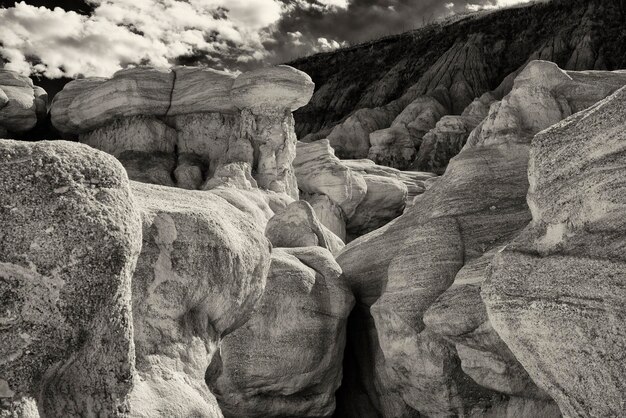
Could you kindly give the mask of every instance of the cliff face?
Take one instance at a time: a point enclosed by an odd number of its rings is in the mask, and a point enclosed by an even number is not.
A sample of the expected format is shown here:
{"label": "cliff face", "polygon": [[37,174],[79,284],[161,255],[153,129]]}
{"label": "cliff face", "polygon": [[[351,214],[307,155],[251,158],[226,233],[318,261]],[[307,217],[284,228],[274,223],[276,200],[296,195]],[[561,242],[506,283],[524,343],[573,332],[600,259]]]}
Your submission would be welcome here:
{"label": "cliff face", "polygon": [[[395,118],[415,99],[423,95],[433,96],[452,114],[461,114],[470,101],[493,89],[498,99],[507,93],[515,73],[533,59],[549,60],[568,70],[612,70],[626,67],[624,15],[620,1],[577,1],[540,3],[492,12],[476,13],[456,20],[430,25],[424,28],[332,52],[299,59],[289,64],[309,74],[317,85],[312,100],[294,114],[298,137],[306,141],[329,137],[340,158],[366,158],[369,133],[390,127]],[[360,109],[372,109],[357,114],[357,121],[348,121],[331,134],[332,128]],[[354,135],[363,137],[361,148],[351,145],[342,151],[343,142],[355,143]]]}

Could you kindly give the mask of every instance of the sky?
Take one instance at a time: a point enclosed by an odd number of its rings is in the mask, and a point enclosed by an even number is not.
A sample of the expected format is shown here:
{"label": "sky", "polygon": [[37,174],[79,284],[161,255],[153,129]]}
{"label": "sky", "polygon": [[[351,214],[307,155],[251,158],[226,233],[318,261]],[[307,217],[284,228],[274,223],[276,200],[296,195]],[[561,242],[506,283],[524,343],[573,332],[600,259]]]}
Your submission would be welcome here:
{"label": "sky", "polygon": [[50,79],[89,76],[108,76],[125,67],[144,64],[160,67],[175,65],[203,65],[234,72],[243,71],[262,66],[287,62],[299,57],[334,49],[383,36],[416,28],[423,24],[452,14],[511,5],[524,0],[44,0],[14,1],[0,0],[0,61],[6,68],[28,75]]}

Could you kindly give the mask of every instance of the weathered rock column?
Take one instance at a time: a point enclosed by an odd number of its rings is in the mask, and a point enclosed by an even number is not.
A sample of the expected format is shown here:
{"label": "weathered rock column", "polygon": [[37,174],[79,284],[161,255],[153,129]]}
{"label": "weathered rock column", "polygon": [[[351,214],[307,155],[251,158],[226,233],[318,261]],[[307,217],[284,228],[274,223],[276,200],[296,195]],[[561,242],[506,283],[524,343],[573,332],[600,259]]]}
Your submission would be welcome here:
{"label": "weathered rock column", "polygon": [[296,136],[294,128],[294,120],[291,112],[307,104],[313,93],[314,84],[307,74],[287,66],[278,66],[244,73],[235,80],[231,93],[231,97],[234,103],[241,111],[240,134],[232,138],[234,142],[229,149],[228,161],[246,161],[250,162],[254,176],[260,187],[278,192],[285,192],[296,200],[298,196],[298,188],[292,165],[296,152]]}

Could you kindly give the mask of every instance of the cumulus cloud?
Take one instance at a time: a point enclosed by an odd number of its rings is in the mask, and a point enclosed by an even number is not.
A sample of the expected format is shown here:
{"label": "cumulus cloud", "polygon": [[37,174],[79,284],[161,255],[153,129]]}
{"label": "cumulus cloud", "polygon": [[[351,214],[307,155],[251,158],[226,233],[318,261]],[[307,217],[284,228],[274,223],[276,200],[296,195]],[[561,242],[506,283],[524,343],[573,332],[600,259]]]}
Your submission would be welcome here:
{"label": "cumulus cloud", "polygon": [[181,57],[201,55],[209,62],[222,67],[226,61],[247,57],[256,61],[268,55],[262,44],[264,35],[261,29],[270,26],[280,18],[282,5],[277,0],[97,0],[92,14],[84,15],[57,7],[53,9],[31,5],[21,2],[12,7],[0,10],[0,53],[6,62],[5,67],[27,74],[31,72],[40,73],[49,78],[80,75],[106,76],[127,65],[143,63],[161,67],[170,65]]}
{"label": "cumulus cloud", "polygon": [[280,63],[303,55],[340,48],[345,45],[415,28],[426,22],[452,13],[519,3],[520,0],[186,0],[33,0],[20,2],[0,0],[0,55],[6,67],[27,74],[42,75],[48,78],[86,76],[109,76],[114,72],[129,65],[146,64],[162,67],[178,64],[203,64],[234,71],[243,70],[270,63]]}

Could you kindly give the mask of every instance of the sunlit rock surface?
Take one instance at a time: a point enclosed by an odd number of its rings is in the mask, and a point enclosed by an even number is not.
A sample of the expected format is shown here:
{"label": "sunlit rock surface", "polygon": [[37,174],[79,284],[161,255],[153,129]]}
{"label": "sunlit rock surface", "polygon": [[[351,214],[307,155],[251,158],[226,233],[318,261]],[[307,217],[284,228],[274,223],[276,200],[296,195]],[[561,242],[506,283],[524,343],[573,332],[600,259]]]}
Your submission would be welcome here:
{"label": "sunlit rock surface", "polygon": [[287,416],[310,417],[331,416],[335,407],[335,393],[341,381],[343,355],[347,318],[353,304],[353,297],[340,276],[341,270],[328,250],[318,247],[274,248],[266,287],[260,306],[246,324],[224,339],[220,356],[216,355],[207,373],[207,381],[217,397],[226,417],[282,417]]}
{"label": "sunlit rock surface", "polygon": [[[510,242],[530,221],[531,213],[526,203],[529,144],[534,134],[571,114],[572,103],[582,103],[590,99],[580,79],[591,80],[589,76],[564,72],[549,62],[532,62],[516,78],[512,91],[502,101],[492,104],[488,117],[471,135],[462,152],[451,161],[444,175],[434,182],[404,214],[383,227],[352,242],[338,255],[338,262],[359,303],[369,306],[377,336],[369,345],[374,348],[377,343],[383,352],[388,384],[410,407],[426,415],[474,413],[487,405],[513,411],[520,407],[533,409],[545,403],[546,394],[528,378],[528,374],[493,331],[477,296],[485,275],[481,273],[472,279],[471,269],[486,265],[493,252]],[[608,85],[626,84],[623,73],[595,73],[601,91],[609,91]],[[503,404],[502,395],[512,396]],[[443,321],[440,315],[446,315],[451,322]],[[572,87],[582,95],[572,94]],[[474,285],[462,284],[474,280]],[[458,280],[459,287],[451,287]]]}
{"label": "sunlit rock surface", "polygon": [[59,141],[31,143],[0,140],[0,324],[0,399],[0,415],[38,417],[38,410],[50,417],[125,416],[130,412],[129,394],[135,369],[130,290],[131,280],[141,245],[141,224],[123,167],[111,156],[83,145]]}
{"label": "sunlit rock surface", "polygon": [[292,111],[307,103],[313,92],[313,83],[306,74],[287,66],[278,66],[245,73],[237,77],[224,72],[193,67],[175,67],[169,70],[140,67],[119,71],[110,79],[84,79],[71,82],[53,100],[51,112],[52,124],[65,135],[77,135],[80,141],[116,155],[127,169],[131,178],[139,181],[191,189],[200,189],[222,165],[235,162],[244,162],[250,164],[251,172],[260,187],[297,198],[298,190],[292,164],[296,150],[296,141]]}
{"label": "sunlit rock surface", "polygon": [[495,329],[535,381],[555,399],[565,416],[617,416],[623,413],[625,400],[623,349],[626,339],[624,303],[623,266],[624,229],[623,172],[626,114],[624,104],[626,90],[622,89],[611,97],[535,136],[531,150],[529,204],[533,215],[532,222],[506,249],[495,257],[489,282],[482,292],[490,319]]}
{"label": "sunlit rock surface", "polygon": [[21,134],[32,129],[41,121],[46,118],[48,99],[47,93],[40,87],[34,85],[30,78],[9,70],[0,68],[0,138],[9,138],[16,134]]}
{"label": "sunlit rock surface", "polygon": [[262,231],[245,212],[238,210],[224,199],[210,192],[186,191],[134,182],[132,189],[143,219],[143,244],[132,282],[134,336],[137,373],[130,399],[133,416],[147,417],[162,416],[221,416],[220,409],[204,381],[205,373],[222,338],[247,321],[262,296],[270,261],[270,246]]}

